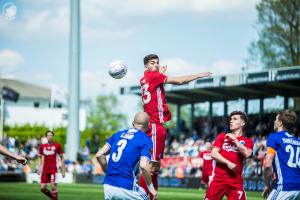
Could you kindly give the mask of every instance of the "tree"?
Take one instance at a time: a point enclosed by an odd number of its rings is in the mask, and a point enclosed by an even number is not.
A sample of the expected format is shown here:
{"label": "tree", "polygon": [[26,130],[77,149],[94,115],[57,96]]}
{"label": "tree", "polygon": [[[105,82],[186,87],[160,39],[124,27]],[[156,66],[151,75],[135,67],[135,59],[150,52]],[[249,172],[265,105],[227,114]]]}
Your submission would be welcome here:
{"label": "tree", "polygon": [[[97,137],[100,137],[100,144],[104,143],[106,138],[119,129],[127,125],[127,117],[123,114],[119,112],[118,107],[119,102],[116,96],[112,94],[105,96],[98,96],[95,103],[92,107],[91,112],[88,117],[88,127],[83,133],[81,139],[85,140]],[[99,148],[99,146],[95,146],[95,148]]]}
{"label": "tree", "polygon": [[270,68],[288,66],[295,66],[300,65],[300,0],[261,0],[261,2],[255,7],[258,12],[258,21],[257,25],[259,39],[257,41],[253,41],[248,49],[250,57],[246,62],[247,66],[257,63],[257,59],[262,63],[264,68]]}

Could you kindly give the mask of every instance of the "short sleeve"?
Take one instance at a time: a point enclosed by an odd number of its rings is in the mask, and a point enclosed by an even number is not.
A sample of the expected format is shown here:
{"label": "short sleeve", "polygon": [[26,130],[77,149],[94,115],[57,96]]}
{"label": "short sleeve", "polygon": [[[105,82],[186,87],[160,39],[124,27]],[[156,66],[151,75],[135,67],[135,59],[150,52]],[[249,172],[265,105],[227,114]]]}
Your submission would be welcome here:
{"label": "short sleeve", "polygon": [[151,157],[153,149],[152,141],[151,140],[147,138],[146,142],[143,144],[141,151],[141,157],[146,157],[151,160]]}
{"label": "short sleeve", "polygon": [[247,143],[246,141],[245,147],[247,147],[249,149],[253,150],[253,148],[254,144],[252,140],[248,138]]}
{"label": "short sleeve", "polygon": [[199,157],[203,159],[203,151],[202,151],[199,156]]}
{"label": "short sleeve", "polygon": [[157,72],[153,72],[151,75],[151,76],[150,80],[147,80],[151,83],[149,84],[153,84],[156,87],[164,84],[168,77],[164,74]]}
{"label": "short sleeve", "polygon": [[224,142],[225,135],[226,134],[222,133],[218,135],[214,143],[213,143],[212,147],[215,147],[221,150]]}
{"label": "short sleeve", "polygon": [[111,147],[113,144],[115,139],[115,135],[117,134],[113,134],[111,137],[106,140],[106,144],[107,144]]}
{"label": "short sleeve", "polygon": [[270,134],[267,140],[267,147],[270,147],[277,151],[278,147],[278,144],[276,140],[275,134]]}
{"label": "short sleeve", "polygon": [[43,145],[41,143],[41,145],[38,152],[38,156],[42,156],[43,154]]}
{"label": "short sleeve", "polygon": [[62,155],[63,153],[62,148],[60,144],[57,144],[57,154]]}

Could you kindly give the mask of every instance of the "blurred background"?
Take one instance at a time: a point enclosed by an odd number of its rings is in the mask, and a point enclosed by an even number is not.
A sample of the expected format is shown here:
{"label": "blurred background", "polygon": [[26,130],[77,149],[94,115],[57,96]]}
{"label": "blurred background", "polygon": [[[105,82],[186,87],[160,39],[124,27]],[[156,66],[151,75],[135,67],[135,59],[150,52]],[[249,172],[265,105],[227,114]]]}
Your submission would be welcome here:
{"label": "blurred background", "polygon": [[[44,134],[47,129],[55,130],[55,140],[62,144],[66,153],[67,178],[58,181],[72,183],[102,183],[104,174],[93,158],[94,154],[110,135],[119,129],[130,126],[134,113],[142,109],[140,96],[139,79],[143,74],[143,56],[152,53],[160,55],[160,64],[168,66],[167,74],[171,76],[185,75],[208,71],[213,72],[213,78],[204,79],[182,86],[167,86],[166,91],[173,117],[166,125],[168,132],[165,155],[160,176],[160,185],[172,187],[198,187],[203,186],[200,181],[202,160],[199,156],[200,152],[206,149],[205,144],[207,140],[213,141],[217,134],[227,130],[226,117],[232,110],[243,110],[249,114],[250,122],[247,134],[255,143],[254,156],[248,160],[244,173],[248,181],[244,183],[248,190],[261,190],[263,186],[262,177],[262,167],[266,145],[266,138],[273,130],[273,123],[277,111],[288,108],[294,109],[299,115],[300,105],[300,2],[296,0],[226,0],[163,0],[126,1],[92,0],[83,1],[49,0],[38,1],[30,0],[0,0],[0,75],[1,97],[1,143],[8,147],[13,153],[25,155],[30,161],[28,165],[22,166],[0,155],[0,181],[17,181],[38,182],[39,178],[36,173],[36,161],[38,149],[41,143],[45,142]],[[109,63],[115,60],[121,60],[128,68],[127,76],[119,80],[111,78],[108,73]],[[67,145],[71,142],[79,143],[73,147]],[[299,123],[295,133],[299,136]],[[69,122],[76,122],[72,127]],[[73,70],[78,69],[74,76]]]}

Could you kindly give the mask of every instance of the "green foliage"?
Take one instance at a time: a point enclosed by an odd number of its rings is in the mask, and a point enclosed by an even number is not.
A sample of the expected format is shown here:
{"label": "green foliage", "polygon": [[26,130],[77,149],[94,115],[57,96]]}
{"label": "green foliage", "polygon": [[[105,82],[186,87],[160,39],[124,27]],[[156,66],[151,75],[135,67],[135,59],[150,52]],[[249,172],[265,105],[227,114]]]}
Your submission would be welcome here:
{"label": "green foliage", "polygon": [[261,62],[265,68],[270,68],[286,66],[295,66],[300,65],[300,0],[261,0],[259,4],[256,7],[258,14],[258,21],[257,26],[259,38],[257,41],[253,41],[248,50],[250,56],[246,64],[252,66],[257,64],[257,59]]}
{"label": "green foliage", "polygon": [[[17,137],[22,141],[29,140],[27,139],[34,138],[41,138],[43,137],[45,133],[49,128],[43,125],[34,125],[27,124],[23,125],[17,125],[10,127],[11,126],[6,126],[4,127],[4,131],[7,135],[9,137]],[[65,144],[66,140],[66,128],[64,127],[59,127],[52,130],[55,132],[55,136],[54,139],[61,144]]]}
{"label": "green foliage", "polygon": [[98,96],[92,110],[88,117],[88,126],[89,128],[82,133],[82,138],[88,138],[93,139],[97,134],[100,138],[100,145],[104,145],[105,139],[115,132],[119,129],[123,127],[123,128],[127,126],[127,116],[119,112],[118,106],[119,104],[118,100],[116,96],[112,94],[105,96]]}

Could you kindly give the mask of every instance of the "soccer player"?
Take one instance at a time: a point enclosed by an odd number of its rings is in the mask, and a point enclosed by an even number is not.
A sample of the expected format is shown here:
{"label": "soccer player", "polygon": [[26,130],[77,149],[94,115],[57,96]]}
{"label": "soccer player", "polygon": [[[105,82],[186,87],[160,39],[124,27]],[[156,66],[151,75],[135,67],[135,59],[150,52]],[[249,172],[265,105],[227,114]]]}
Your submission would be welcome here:
{"label": "soccer player", "polygon": [[[297,116],[295,112],[290,110],[285,110],[278,113],[274,122],[274,133],[270,134],[267,140],[267,151],[264,166],[264,179],[265,187],[262,195],[264,198],[268,198],[268,200],[293,200],[300,199],[300,140],[291,134],[297,122]],[[273,172],[274,170],[276,177],[276,184],[270,195],[271,188],[271,183],[273,176]],[[273,165],[273,170],[272,169],[272,163]]]}
{"label": "soccer player", "polygon": [[[152,199],[157,199],[157,192],[152,183],[151,182],[151,175],[150,164],[152,148],[152,141],[146,134],[149,124],[149,116],[144,112],[140,112],[135,115],[132,128],[120,131],[112,135],[112,137],[108,139],[105,145],[97,152],[96,157],[102,168],[106,173],[104,181],[104,192],[105,200],[119,199],[126,200],[140,200],[149,199],[143,188],[139,187],[137,176],[140,168],[147,183],[147,187],[154,198]],[[105,156],[110,154],[108,164]]]}
{"label": "soccer player", "polygon": [[15,160],[19,163],[24,164],[22,165],[26,165],[27,161],[28,160],[24,157],[17,155],[16,155],[11,152],[4,146],[0,144],[0,153],[6,156]]}
{"label": "soccer player", "polygon": [[248,121],[248,116],[243,112],[239,111],[235,111],[230,114],[230,133],[220,133],[217,137],[212,147],[211,156],[216,162],[213,172],[213,177],[208,189],[206,193],[205,200],[221,200],[226,195],[228,200],[245,200],[246,198],[245,192],[243,188],[243,177],[242,179],[243,164],[244,160],[252,155],[253,144],[252,140],[244,136],[243,137]]}
{"label": "soccer player", "polygon": [[211,156],[211,149],[212,145],[210,141],[206,141],[206,150],[205,150],[200,153],[200,157],[203,161],[202,168],[202,175],[201,179],[203,183],[207,186],[209,186],[212,179],[213,161],[212,157]]}
{"label": "soccer player", "polygon": [[[62,176],[64,179],[65,175],[65,170],[63,152],[60,144],[55,142],[54,142],[53,138],[55,134],[53,131],[48,130],[44,133],[47,138],[47,143],[41,145],[39,149],[38,158],[38,175],[40,175],[41,173],[41,192],[43,193],[51,199],[53,200],[57,200],[58,198],[58,194],[56,184],[57,162],[56,163],[57,155],[59,155],[61,160]],[[50,183],[52,187],[52,192],[50,192],[47,188],[47,183]],[[42,170],[42,174],[41,172],[41,162],[43,167]]]}
{"label": "soccer player", "polygon": [[[176,77],[169,77],[163,73],[165,73],[167,69],[167,66],[160,66],[159,62],[159,58],[156,54],[151,54],[144,57],[144,76],[140,79],[140,83],[142,92],[142,101],[145,112],[149,115],[150,119],[150,126],[147,135],[152,139],[153,145],[153,153],[151,165],[152,165],[152,181],[156,189],[158,189],[158,174],[160,167],[161,162],[159,160],[163,158],[164,146],[165,148],[166,131],[163,124],[171,119],[171,114],[168,108],[167,102],[165,96],[164,84],[170,84],[179,85],[186,84],[194,80],[206,77],[210,77],[212,73],[208,72],[200,73],[192,75]],[[141,175],[140,185],[148,192],[147,187],[145,182]]]}

